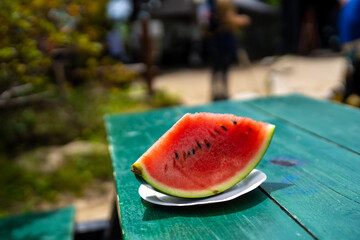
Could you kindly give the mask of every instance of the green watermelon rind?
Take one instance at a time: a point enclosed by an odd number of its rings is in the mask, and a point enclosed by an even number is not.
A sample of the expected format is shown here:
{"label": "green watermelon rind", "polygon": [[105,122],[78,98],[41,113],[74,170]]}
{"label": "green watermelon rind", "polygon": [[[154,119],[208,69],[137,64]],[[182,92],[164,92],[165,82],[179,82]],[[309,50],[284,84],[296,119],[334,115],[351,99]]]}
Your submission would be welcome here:
{"label": "green watermelon rind", "polygon": [[249,165],[232,178],[223,183],[214,186],[210,189],[203,190],[199,191],[185,191],[168,187],[160,183],[150,176],[146,170],[145,166],[142,165],[141,161],[137,161],[132,165],[134,173],[139,175],[148,183],[155,188],[167,194],[174,196],[185,198],[199,198],[208,197],[222,192],[230,188],[238,183],[250,174],[250,173],[259,163],[265,154],[269,146],[273,136],[276,125],[268,124],[267,129],[266,139],[264,141],[263,145],[253,159],[249,161]]}

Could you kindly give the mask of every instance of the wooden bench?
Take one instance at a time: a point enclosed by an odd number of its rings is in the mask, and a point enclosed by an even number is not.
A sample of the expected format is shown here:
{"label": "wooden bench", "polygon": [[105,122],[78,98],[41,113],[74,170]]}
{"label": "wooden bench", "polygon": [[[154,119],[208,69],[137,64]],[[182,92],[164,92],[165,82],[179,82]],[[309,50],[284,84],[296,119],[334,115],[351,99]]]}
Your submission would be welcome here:
{"label": "wooden bench", "polygon": [[9,240],[43,240],[47,239],[56,240],[70,240],[74,238],[75,216],[75,207],[69,207],[61,209],[44,212],[25,214],[8,217],[0,219],[0,239]]}

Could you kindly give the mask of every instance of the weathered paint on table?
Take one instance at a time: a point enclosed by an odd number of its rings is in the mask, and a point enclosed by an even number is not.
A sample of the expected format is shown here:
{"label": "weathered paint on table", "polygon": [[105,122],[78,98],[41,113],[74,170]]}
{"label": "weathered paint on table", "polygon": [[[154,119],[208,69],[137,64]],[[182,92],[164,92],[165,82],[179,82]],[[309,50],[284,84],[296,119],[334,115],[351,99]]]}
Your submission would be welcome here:
{"label": "weathered paint on table", "polygon": [[[332,103],[311,99],[297,94],[283,97],[274,97],[242,102],[226,101],[193,107],[176,107],[134,114],[116,115],[107,115],[106,121],[118,197],[122,229],[126,239],[165,239],[169,238],[190,239],[337,239],[360,239],[360,157],[357,148],[359,141],[359,110]],[[272,143],[257,169],[264,171],[269,178],[258,189],[232,201],[205,206],[185,207],[163,207],[148,203],[141,199],[137,191],[140,185],[130,171],[130,166],[141,155],[186,112],[203,112],[230,113],[276,124],[276,128]],[[310,121],[305,115],[312,116]],[[314,107],[314,113],[310,107]]]}
{"label": "weathered paint on table", "polygon": [[352,107],[335,103],[326,102],[307,98],[301,95],[291,95],[293,96],[260,99],[249,102],[251,104],[270,114],[283,119],[315,134],[326,139],[356,152],[360,154],[360,111],[356,110]]}
{"label": "weathered paint on table", "polygon": [[75,219],[75,211],[74,207],[66,207],[68,208],[59,209],[51,211],[34,213],[13,216],[5,218],[0,219],[0,240],[10,240],[69,240],[73,239],[74,235]]}

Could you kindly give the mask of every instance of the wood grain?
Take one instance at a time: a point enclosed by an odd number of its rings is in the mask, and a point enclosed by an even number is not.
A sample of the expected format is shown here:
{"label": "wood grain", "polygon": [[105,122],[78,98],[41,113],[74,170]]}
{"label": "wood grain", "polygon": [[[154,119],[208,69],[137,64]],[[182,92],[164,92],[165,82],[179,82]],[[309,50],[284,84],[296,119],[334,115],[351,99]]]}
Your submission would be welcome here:
{"label": "wood grain", "polygon": [[[168,124],[173,125],[178,118],[167,118],[166,122],[147,127],[152,131],[157,130],[155,135],[146,133],[148,128],[142,128],[142,135],[131,135],[132,141],[123,140],[128,138],[123,130],[119,132],[115,130],[118,126],[130,125],[128,116],[107,116],[106,120],[109,131],[110,149],[113,164],[123,231],[125,239],[168,239],[172,238],[181,239],[291,239],[299,238],[304,239],[313,238],[297,224],[260,190],[256,190],[242,197],[226,203],[215,204],[208,206],[180,207],[182,208],[157,206],[146,202],[141,199],[137,191],[140,185],[130,171],[130,165],[168,129]],[[132,116],[131,120],[146,125],[146,117],[150,112]],[[138,139],[137,145],[133,143]]]}
{"label": "wood grain", "polygon": [[247,102],[253,106],[251,107],[256,107],[272,115],[276,116],[311,132],[358,153],[360,153],[360,110],[352,107],[328,101],[315,100],[301,95],[294,94],[288,96],[265,98],[259,99]]}
{"label": "wood grain", "polygon": [[[129,239],[166,239],[170,238],[193,239],[282,239],[308,238],[331,239],[359,239],[360,235],[360,173],[360,158],[356,150],[356,143],[342,139],[343,135],[332,126],[337,125],[341,127],[340,120],[354,127],[357,113],[348,118],[335,120],[331,118],[327,120],[315,113],[313,118],[319,118],[324,126],[314,127],[311,122],[296,120],[293,104],[282,104],[281,111],[267,112],[259,105],[277,106],[278,98],[269,98],[267,103],[266,99],[245,102],[227,101],[192,107],[179,107],[128,115],[108,115],[106,121],[117,189],[124,236]],[[186,112],[207,112],[230,113],[276,124],[275,135],[266,154],[257,168],[266,173],[268,177],[267,181],[258,189],[244,196],[229,202],[199,207],[179,208],[158,206],[142,201],[137,192],[139,185],[130,171],[130,166],[143,153]],[[351,114],[353,110],[344,109],[339,105],[328,107],[326,102],[316,103],[320,105],[313,109],[326,109],[339,112],[330,114],[336,115]],[[305,103],[296,105],[297,112],[304,113],[313,101],[297,95],[288,98]],[[289,103],[284,96],[282,102]]]}
{"label": "wood grain", "polygon": [[253,118],[257,120],[269,122],[276,125],[274,137],[269,149],[257,168],[265,172],[269,178],[262,186],[269,196],[304,227],[316,237],[328,239],[336,239],[346,235],[348,239],[357,239],[360,235],[360,229],[356,226],[360,226],[360,185],[360,158],[358,154],[338,146],[302,128],[297,128],[283,120],[256,109],[245,103],[235,102],[221,102],[207,106],[186,108],[189,112],[210,111],[221,113],[232,113]]}

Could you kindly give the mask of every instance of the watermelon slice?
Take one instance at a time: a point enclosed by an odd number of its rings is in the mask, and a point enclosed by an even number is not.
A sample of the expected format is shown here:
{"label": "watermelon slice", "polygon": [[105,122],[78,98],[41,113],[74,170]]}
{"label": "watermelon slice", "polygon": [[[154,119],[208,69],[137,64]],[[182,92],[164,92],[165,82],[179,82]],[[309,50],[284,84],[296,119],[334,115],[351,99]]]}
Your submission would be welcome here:
{"label": "watermelon slice", "polygon": [[205,197],[217,194],[230,188],[247,176],[257,165],[265,153],[271,141],[275,126],[271,124],[255,121],[249,118],[240,117],[230,114],[198,113],[193,114],[186,114],[143,154],[132,166],[132,172],[140,176],[148,183],[155,188],[170,195],[188,198],[196,198]]}

